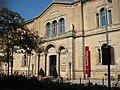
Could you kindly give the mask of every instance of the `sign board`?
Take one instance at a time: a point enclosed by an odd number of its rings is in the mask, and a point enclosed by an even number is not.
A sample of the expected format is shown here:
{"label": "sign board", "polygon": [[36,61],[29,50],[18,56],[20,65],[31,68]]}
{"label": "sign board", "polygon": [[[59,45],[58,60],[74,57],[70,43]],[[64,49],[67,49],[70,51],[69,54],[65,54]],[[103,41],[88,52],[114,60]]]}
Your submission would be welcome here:
{"label": "sign board", "polygon": [[86,74],[90,74],[91,71],[90,66],[90,55],[89,46],[86,46],[85,49],[85,55],[86,67]]}

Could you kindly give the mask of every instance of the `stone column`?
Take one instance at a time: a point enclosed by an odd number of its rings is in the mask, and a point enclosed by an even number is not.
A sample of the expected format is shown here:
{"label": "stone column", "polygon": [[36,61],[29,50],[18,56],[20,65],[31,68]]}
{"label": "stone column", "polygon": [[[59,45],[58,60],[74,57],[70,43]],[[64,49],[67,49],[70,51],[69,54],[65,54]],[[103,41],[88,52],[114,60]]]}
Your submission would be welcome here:
{"label": "stone column", "polygon": [[57,65],[56,69],[57,69],[58,76],[60,76],[60,52],[58,50],[57,55]]}
{"label": "stone column", "polygon": [[46,64],[46,75],[49,76],[49,68],[50,70],[49,66],[50,68],[49,63],[49,55],[47,55],[46,59],[47,57]]}

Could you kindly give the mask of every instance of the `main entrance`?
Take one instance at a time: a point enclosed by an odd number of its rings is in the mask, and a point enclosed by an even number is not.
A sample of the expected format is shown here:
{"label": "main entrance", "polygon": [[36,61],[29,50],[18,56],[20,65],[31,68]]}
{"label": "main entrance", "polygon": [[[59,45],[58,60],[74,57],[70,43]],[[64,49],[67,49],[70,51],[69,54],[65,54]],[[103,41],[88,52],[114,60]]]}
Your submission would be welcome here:
{"label": "main entrance", "polygon": [[57,76],[56,63],[56,55],[51,55],[50,57],[49,55],[50,61],[50,69],[49,67],[50,70],[49,75],[52,76]]}

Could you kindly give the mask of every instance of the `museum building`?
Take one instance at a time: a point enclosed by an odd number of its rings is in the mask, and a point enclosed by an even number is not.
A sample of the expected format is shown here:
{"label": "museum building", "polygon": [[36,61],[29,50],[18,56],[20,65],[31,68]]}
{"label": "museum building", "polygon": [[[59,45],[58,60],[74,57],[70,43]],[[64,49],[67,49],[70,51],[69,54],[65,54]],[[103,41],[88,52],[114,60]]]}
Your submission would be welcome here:
{"label": "museum building", "polygon": [[[105,44],[109,42],[109,45],[113,48],[110,50],[111,62],[110,68],[111,70],[111,77],[113,78],[117,78],[120,73],[120,0],[112,0],[112,2],[108,2],[108,0],[53,0],[50,5],[43,10],[40,14],[34,17],[26,22],[26,26],[32,31],[36,32],[41,38],[42,36],[45,41],[43,44],[44,50],[44,52],[40,53],[40,55],[34,52],[33,53],[30,65],[30,71],[31,75],[37,75],[40,69],[42,68],[44,72],[46,77],[48,76],[52,76],[52,73],[53,67],[56,71],[58,76],[63,77],[64,79],[68,78],[72,79],[87,78],[96,79],[100,79],[107,76],[108,69],[107,65],[103,65],[102,62],[102,51],[101,47]],[[19,73],[27,75],[28,73],[29,56],[28,55],[26,59],[24,54],[21,54],[15,53],[14,56],[15,57],[13,70],[18,72]],[[40,59],[39,63],[38,61],[38,55]],[[6,66],[4,66],[4,69],[6,69]],[[106,33],[106,28],[107,30],[107,36]],[[38,64],[39,66],[39,70],[38,69]],[[107,19],[107,23],[106,25],[106,21]]]}

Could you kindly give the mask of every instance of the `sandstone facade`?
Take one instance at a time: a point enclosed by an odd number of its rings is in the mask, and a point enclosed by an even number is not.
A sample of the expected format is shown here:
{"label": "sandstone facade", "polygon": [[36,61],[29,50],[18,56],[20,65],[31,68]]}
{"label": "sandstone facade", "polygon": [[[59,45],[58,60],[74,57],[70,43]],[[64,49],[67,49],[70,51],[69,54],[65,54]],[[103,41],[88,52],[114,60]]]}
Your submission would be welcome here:
{"label": "sandstone facade", "polygon": [[[42,12],[37,16],[27,22],[26,24],[29,29],[34,31],[37,33],[46,40],[46,41],[43,45],[46,52],[41,53],[40,56],[40,65],[39,69],[42,68],[47,76],[51,76],[51,67],[55,67],[57,72],[59,76],[66,78],[76,79],[83,78],[88,78],[88,75],[86,74],[85,47],[89,45],[90,57],[90,67],[91,71],[89,75],[91,79],[100,79],[104,77],[107,73],[107,65],[102,65],[101,54],[101,47],[105,42],[106,44],[106,30],[103,19],[104,15],[102,13],[102,9],[104,12],[104,5],[103,0],[91,0],[84,3],[80,3],[82,2],[78,0],[71,0],[70,2],[66,0],[68,2],[58,2],[62,0],[53,0],[53,2]],[[117,78],[118,74],[120,74],[120,0],[112,0],[112,4],[106,1],[107,14],[108,26],[108,38],[109,44],[113,47],[114,51],[115,52],[111,54],[114,56],[113,62],[111,66],[111,77],[116,78]],[[14,63],[14,71],[19,71],[17,72],[27,74],[27,70],[28,68],[26,63],[26,65],[22,65],[24,61],[23,56],[25,55],[18,54],[14,54],[15,58]],[[30,70],[32,75],[37,75],[38,71],[38,54],[34,53],[31,60],[31,66]],[[46,31],[49,30],[48,26],[50,25],[50,31]],[[59,28],[64,27],[64,30]],[[28,59],[29,61],[29,57],[28,55]],[[6,68],[6,66],[3,67]],[[62,25],[64,26],[59,26]],[[59,31],[62,30],[64,31]]]}

